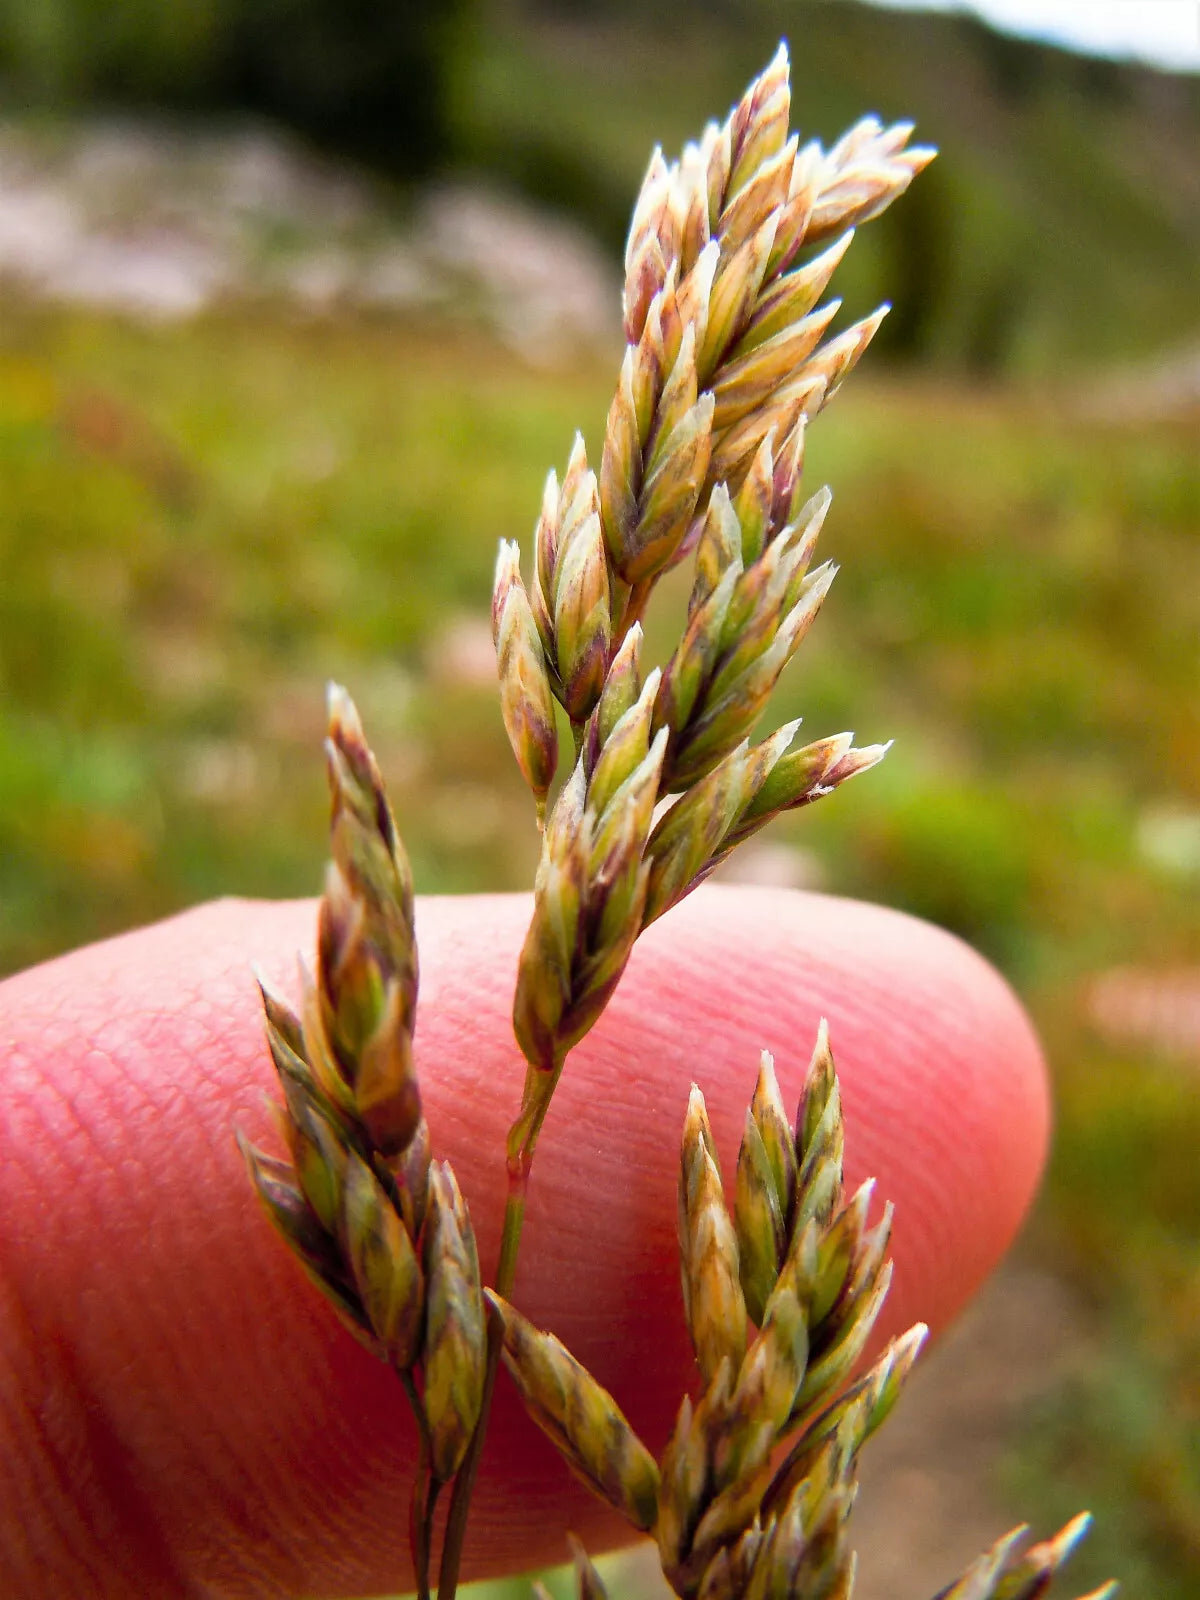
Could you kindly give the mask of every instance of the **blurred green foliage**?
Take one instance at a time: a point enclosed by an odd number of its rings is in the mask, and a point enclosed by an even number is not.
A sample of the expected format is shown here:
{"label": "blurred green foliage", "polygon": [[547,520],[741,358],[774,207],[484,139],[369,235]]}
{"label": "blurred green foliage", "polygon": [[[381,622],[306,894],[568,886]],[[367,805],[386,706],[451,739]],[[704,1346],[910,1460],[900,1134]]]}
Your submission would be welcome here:
{"label": "blurred green foliage", "polygon": [[405,175],[421,174],[443,161],[446,145],[446,90],[471,0],[186,0],[35,0],[0,0],[0,78],[15,103],[55,107],[140,104],[181,110],[249,110],[281,118],[311,136]]}
{"label": "blurred green foliage", "polygon": [[[425,891],[524,887],[532,876],[537,836],[496,715],[486,611],[495,539],[529,533],[547,464],[562,466],[574,425],[598,440],[613,375],[605,363],[538,372],[469,330],[346,319],[311,323],[263,310],[157,331],[65,312],[12,315],[0,338],[0,965],[7,970],[217,893],[294,894],[318,887],[326,811],[319,749],[324,678],[347,680],[364,709]],[[1081,998],[1090,975],[1112,965],[1200,969],[1195,869],[1147,857],[1137,840],[1148,807],[1199,805],[1200,474],[1196,422],[1099,423],[1069,388],[1055,397],[860,377],[814,429],[807,475],[838,489],[822,544],[843,570],[776,707],[817,734],[847,726],[898,743],[876,774],[776,829],[831,889],[883,899],[945,923],[993,955],[1019,984],[1049,1040],[1062,1122],[1038,1238],[1097,1308],[1097,1351],[1090,1371],[1040,1419],[1019,1467],[1018,1506],[1052,1515],[1088,1502],[1105,1515],[1084,1573],[1128,1572],[1144,1593],[1184,1599],[1200,1579],[1199,1217],[1194,1171],[1200,1104],[1194,1073],[1152,1051],[1134,1059],[1092,1033]]]}
{"label": "blurred green foliage", "polygon": [[458,157],[573,211],[617,248],[623,241],[630,199],[655,141],[673,154],[763,66],[781,36],[791,39],[793,60],[793,127],[829,143],[868,109],[888,119],[915,118],[920,139],[940,145],[944,155],[904,200],[863,234],[839,274],[840,291],[857,315],[885,297],[897,303],[875,350],[984,374],[1052,372],[1064,361],[1115,356],[1171,343],[1194,318],[1200,189],[1190,152],[1200,145],[1200,79],[1090,59],[996,33],[966,15],[890,12],[844,0],[710,0],[645,7],[634,0],[492,0],[454,78],[453,123]]}
{"label": "blurred green foliage", "polygon": [[966,15],[890,12],[846,0],[674,0],[652,7],[624,0],[194,0],[0,0],[0,87],[10,104],[56,108],[140,103],[187,111],[249,109],[281,118],[318,141],[403,177],[471,167],[575,214],[616,253],[623,243],[630,201],[656,139],[670,152],[731,101],[785,35],[793,41],[795,125],[830,142],[868,108],[887,118],[910,118],[945,153],[906,200],[866,231],[838,278],[856,315],[887,297],[896,303],[875,352],[983,375],[1053,372],[1066,363],[1170,347],[1193,316],[1200,227],[1200,78],[1093,59],[995,33]]}
{"label": "blurred green foliage", "polygon": [[[0,349],[0,533],[7,577],[0,602],[4,845],[28,866],[28,899],[43,902],[46,869],[77,886],[99,932],[223,887],[287,893],[306,886],[322,806],[320,771],[304,776],[326,674],[351,676],[399,762],[416,849],[437,887],[525,882],[526,859],[500,860],[495,841],[521,824],[518,784],[504,784],[504,738],[494,714],[485,618],[494,540],[525,529],[546,464],[562,458],[573,424],[598,438],[611,377],[599,361],[574,376],[535,371],[465,330],[231,315],[172,330],[143,330],[98,318],[45,313],[11,321]],[[790,824],[840,887],[889,899],[954,928],[1023,977],[1122,959],[1133,919],[1141,946],[1187,927],[1191,885],[1134,856],[1139,811],[1165,796],[1193,797],[1200,742],[1193,698],[1200,569],[1200,484],[1190,426],[1107,427],[1027,399],[914,382],[861,383],[815,428],[808,473],[839,488],[824,547],[844,568],[802,665],[780,690],[779,716],[803,714],[813,734],[852,724],[865,739],[897,735],[897,749],[870,783]],[[484,786],[494,797],[461,826],[480,846],[441,848],[426,827],[430,784]],[[21,923],[3,963],[31,960],[64,942],[44,921]],[[669,609],[650,638],[670,638]]]}

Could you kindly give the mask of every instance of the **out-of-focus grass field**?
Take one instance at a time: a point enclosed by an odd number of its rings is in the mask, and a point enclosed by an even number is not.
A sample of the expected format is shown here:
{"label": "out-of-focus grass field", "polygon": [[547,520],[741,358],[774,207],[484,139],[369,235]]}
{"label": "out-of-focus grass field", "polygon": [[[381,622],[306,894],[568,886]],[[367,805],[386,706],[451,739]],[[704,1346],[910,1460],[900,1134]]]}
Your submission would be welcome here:
{"label": "out-of-focus grass field", "polygon": [[[306,322],[268,308],[155,331],[87,314],[16,312],[0,330],[0,968],[5,971],[215,894],[290,895],[316,890],[323,858],[322,686],[333,675],[352,687],[386,772],[421,889],[523,888],[531,879],[537,839],[495,708],[487,618],[493,551],[500,535],[529,539],[546,467],[563,464],[576,425],[598,447],[615,368],[599,359],[570,375],[531,369],[479,332],[363,320]],[[825,888],[898,904],[955,929],[999,962],[1029,1000],[1049,1045],[1059,1104],[1058,1148],[1032,1245],[1075,1281],[1096,1312],[1096,1354],[1083,1378],[1038,1419],[1011,1473],[1014,1503],[1046,1522],[1091,1504],[1098,1530],[1072,1575],[1078,1589],[1118,1571],[1132,1596],[1194,1596],[1200,1574],[1200,1065],[1099,1041],[1080,999],[1091,974],[1118,965],[1200,971],[1196,859],[1187,852],[1186,807],[1200,808],[1200,431],[1194,421],[1138,425],[1089,421],[1081,390],[1049,397],[871,375],[869,361],[812,431],[807,477],[836,488],[822,547],[843,570],[773,709],[777,720],[802,713],[811,736],[847,727],[897,744],[880,771],[778,829]]]}

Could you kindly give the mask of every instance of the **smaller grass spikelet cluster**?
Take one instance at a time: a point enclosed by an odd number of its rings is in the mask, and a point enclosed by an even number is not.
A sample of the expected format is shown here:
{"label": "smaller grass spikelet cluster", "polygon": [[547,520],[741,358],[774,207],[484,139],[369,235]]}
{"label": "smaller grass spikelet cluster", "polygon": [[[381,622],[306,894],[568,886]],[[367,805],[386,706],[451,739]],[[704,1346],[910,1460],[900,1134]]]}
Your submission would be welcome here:
{"label": "smaller grass spikelet cluster", "polygon": [[422,1455],[414,1499],[417,1545],[427,1565],[434,1507],[440,1487],[455,1478],[480,1417],[486,1361],[485,1314],[474,1232],[450,1164],[433,1160],[415,1071],[412,1043],[418,980],[411,875],[378,771],[354,707],[343,690],[332,688],[326,749],[332,802],[331,861],[319,910],[316,978],[305,974],[301,1016],[263,985],[268,1042],[285,1099],[279,1119],[291,1160],[279,1160],[242,1143],[252,1179],[273,1223],[355,1336],[402,1377],[417,1419]]}
{"label": "smaller grass spikelet cluster", "polygon": [[[537,1331],[511,1304],[486,1291],[503,1324],[503,1359],[533,1419],[553,1441],[576,1476],[638,1529],[655,1537],[664,1576],[681,1600],[849,1600],[856,1562],[848,1538],[860,1450],[889,1414],[927,1335],[920,1323],[888,1346],[864,1375],[852,1378],[889,1289],[891,1208],[871,1223],[872,1181],[847,1198],[843,1190],[843,1119],[834,1063],[822,1023],[795,1121],[788,1123],[770,1056],[764,1053],[740,1148],[733,1208],[727,1202],[702,1094],[693,1086],[684,1125],[679,1188],[679,1238],[684,1310],[699,1371],[700,1393],[682,1401],[673,1431],[657,1463],[609,1394],[551,1334]],[[982,1556],[939,1600],[1032,1600],[1043,1593],[1086,1529],[1085,1516],[1045,1543],[1020,1551],[1020,1529]],[[575,1550],[580,1600],[597,1593],[595,1569]]]}

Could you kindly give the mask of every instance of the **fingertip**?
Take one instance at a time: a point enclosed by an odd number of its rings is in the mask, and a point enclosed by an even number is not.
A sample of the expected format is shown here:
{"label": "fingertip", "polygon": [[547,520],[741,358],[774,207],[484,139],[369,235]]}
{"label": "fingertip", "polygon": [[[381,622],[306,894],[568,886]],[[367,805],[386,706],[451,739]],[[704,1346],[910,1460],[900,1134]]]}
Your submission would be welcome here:
{"label": "fingertip", "polygon": [[[246,1182],[232,1132],[271,1139],[262,1097],[273,1088],[251,960],[283,994],[295,994],[295,952],[312,946],[314,906],[224,902],[49,965],[4,987],[9,1161],[2,1170],[9,1268],[41,1337],[71,1351],[90,1411],[111,1423],[173,1561],[200,1578],[259,1566],[287,1584],[298,1573],[343,1592],[403,1585],[404,1534],[394,1509],[411,1469],[411,1433],[396,1382],[344,1334],[265,1225]],[[647,932],[603,1021],[570,1060],[545,1129],[534,1175],[516,1304],[559,1336],[613,1393],[652,1448],[660,1448],[692,1371],[680,1305],[674,1219],[679,1139],[690,1081],[702,1086],[728,1178],[763,1047],[771,1048],[785,1099],[795,1103],[821,1015],[826,1015],[845,1095],[849,1181],[877,1175],[879,1199],[896,1202],[896,1283],[886,1323],[893,1332],[917,1319],[943,1326],[1004,1252],[1036,1187],[1049,1127],[1044,1072],[1034,1034],[1007,984],[956,939],[899,914],[823,897],[731,888],[703,890]],[[494,1259],[504,1194],[500,1141],[518,1103],[525,1066],[511,1036],[511,994],[530,903],[520,896],[419,902],[422,985],[416,1051],[436,1151],[452,1160],[476,1222],[485,1271]],[[599,1548],[616,1530],[577,1490],[509,1393],[501,1393],[472,1524],[472,1576],[558,1560],[564,1515]],[[60,1195],[53,1238],[44,1229],[46,1192]]]}

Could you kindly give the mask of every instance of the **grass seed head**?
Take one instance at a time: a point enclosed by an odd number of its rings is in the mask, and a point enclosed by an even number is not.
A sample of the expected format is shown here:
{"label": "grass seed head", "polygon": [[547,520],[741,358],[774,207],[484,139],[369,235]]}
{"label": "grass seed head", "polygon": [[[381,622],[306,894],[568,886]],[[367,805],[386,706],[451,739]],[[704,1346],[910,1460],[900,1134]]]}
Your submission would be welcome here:
{"label": "grass seed head", "polygon": [[257,1150],[239,1134],[238,1141],[253,1185],[271,1221],[308,1276],[332,1304],[344,1326],[375,1355],[381,1357],[385,1354],[359,1301],[358,1296],[333,1238],[323,1229],[298,1184],[290,1166]]}
{"label": "grass seed head", "polygon": [[808,1070],[795,1122],[795,1146],[799,1165],[798,1194],[802,1214],[825,1222],[840,1199],[844,1148],[844,1133],[840,1089],[830,1043],[828,1023],[822,1017]]}
{"label": "grass seed head", "polygon": [[770,1596],[821,1596],[821,1600],[848,1600],[853,1584],[855,1560],[846,1540],[846,1526],[855,1499],[853,1485],[839,1485],[821,1500],[817,1516],[806,1516],[803,1502],[779,1515],[762,1547],[745,1592],[746,1600],[766,1600]]}
{"label": "grass seed head", "polygon": [[604,683],[610,644],[611,623],[608,562],[597,508],[576,530],[564,549],[558,566],[554,621],[556,660],[564,708],[574,722],[585,720],[597,702]]}
{"label": "grass seed head", "polygon": [[569,786],[563,791],[547,826],[535,889],[534,910],[519,960],[513,1015],[515,1036],[529,1064],[550,1074],[558,1063],[563,1021],[572,1004],[583,939],[582,923],[590,862],[590,825],[583,814],[575,825],[558,825],[560,812],[570,800]]}
{"label": "grass seed head", "polygon": [[[795,722],[752,745],[751,728],[818,612],[836,569],[809,569],[830,494],[802,498],[806,429],[868,348],[887,307],[834,334],[839,301],[822,299],[857,227],[883,210],[934,155],[908,143],[913,128],[864,118],[828,150],[790,135],[788,54],[783,47],[726,118],[670,162],[655,150],[635,208],[625,253],[625,354],[606,429],[597,483],[578,439],[561,489],[550,475],[539,520],[533,602],[521,637],[574,722],[579,759],[550,816],[537,878],[534,915],[520,964],[513,1024],[531,1067],[515,1134],[538,1128],[565,1054],[602,1012],[640,928],[666,911],[769,819],[823,796],[881,759],[887,746],[855,747],[848,733],[792,748]],[[678,1209],[683,1305],[705,1386],[697,1404],[685,1397],[658,1470],[633,1449],[635,1494],[613,1460],[628,1447],[628,1426],[612,1401],[552,1336],[538,1333],[500,1299],[505,1358],[535,1417],[586,1482],[655,1535],[665,1574],[683,1600],[849,1600],[855,1562],[845,1540],[860,1446],[888,1415],[926,1335],[920,1325],[890,1347],[865,1377],[850,1381],[890,1285],[890,1210],[869,1226],[870,1184],[844,1202],[842,1100],[823,1022],[792,1132],[766,1055],[739,1153],[734,1220],[730,1218],[702,1095],[693,1088],[684,1129]],[[1012,1540],[995,1547],[943,1600],[1034,1600],[1077,1537],[1076,1526],[1020,1557]],[[665,670],[642,677],[640,619],[658,577],[692,551],[697,559],[685,631]],[[513,547],[497,606],[523,596]],[[577,1550],[580,1600],[600,1600],[591,1567]],[[294,1051],[285,1020],[274,1047],[289,1072]],[[774,1467],[772,1447],[790,1435],[792,1450]],[[748,1314],[759,1330],[747,1349]]]}
{"label": "grass seed head", "polygon": [[760,1326],[786,1254],[794,1208],[797,1170],[793,1142],[770,1054],[764,1051],[739,1153],[735,1197],[735,1222],[739,1244],[742,1284],[751,1321]]}
{"label": "grass seed head", "polygon": [[[840,301],[833,300],[802,318],[791,322],[771,336],[732,356],[723,366],[713,388],[715,403],[713,426],[720,433],[724,433],[759,409],[775,391],[794,380],[804,362],[816,349],[840,308]],[[824,373],[824,366],[812,369]]]}
{"label": "grass seed head", "polygon": [[[736,344],[752,316],[774,246],[779,213],[768,208],[758,219],[755,227],[738,243],[735,234],[726,231],[712,258],[717,262],[709,295],[703,338],[695,358],[699,376],[706,384],[713,379],[726,352]],[[724,426],[714,415],[714,426]]]}
{"label": "grass seed head", "polygon": [[811,219],[806,230],[805,243],[814,244],[847,228],[857,227],[877,216],[906,189],[914,177],[933,160],[937,152],[930,147],[906,146],[913,129],[911,123],[898,123],[886,129],[874,117],[866,117],[852,127],[823,157]]}
{"label": "grass seed head", "polygon": [[749,1318],[755,1325],[761,1325],[766,1304],[777,1281],[787,1237],[785,1219],[780,1207],[763,1138],[749,1110],[738,1160],[735,1195],[735,1227],[739,1249],[739,1275]]}
{"label": "grass seed head", "polygon": [[590,720],[585,748],[588,776],[593,772],[601,751],[605,748],[622,718],[636,705],[642,694],[643,682],[640,662],[643,634],[640,624],[634,623],[625,636],[607,671],[602,693],[594,714]]}
{"label": "grass seed head", "polygon": [[779,1276],[761,1315],[761,1327],[742,1361],[732,1404],[744,1417],[770,1423],[772,1445],[790,1418],[807,1367],[809,1344],[807,1309],[789,1272]]}
{"label": "grass seed head", "polygon": [[666,743],[662,733],[649,740],[650,713],[658,683],[657,672],[646,681],[640,699],[619,720],[596,762],[590,785],[582,758],[550,816],[535,888],[534,912],[519,961],[513,1025],[520,1046],[533,1069],[552,1076],[565,1054],[594,1024],[615,988],[643,922],[650,867],[643,857],[659,790]]}
{"label": "grass seed head", "polygon": [[805,265],[773,277],[770,287],[759,295],[753,314],[742,334],[734,355],[741,358],[799,323],[813,310],[845,254],[854,236],[853,229],[848,229],[839,239]]}
{"label": "grass seed head", "polygon": [[719,767],[680,797],[661,817],[652,832],[646,848],[650,866],[650,880],[644,920],[647,925],[671,907],[699,881],[746,800],[748,747],[743,742]]}
{"label": "grass seed head", "polygon": [[346,1164],[349,1154],[345,1132],[330,1119],[324,1102],[295,1083],[284,1081],[286,1112],[283,1118],[285,1135],[298,1181],[307,1201],[324,1229],[331,1234],[337,1233],[341,1213]]}
{"label": "grass seed head", "polygon": [[577,435],[561,490],[553,472],[548,476],[535,537],[536,558],[531,604],[553,692],[575,723],[585,720],[599,697],[608,663],[612,622],[609,565],[600,526],[600,505],[596,478],[588,467],[582,438]]}
{"label": "grass seed head", "polygon": [[688,409],[663,440],[658,458],[643,482],[637,498],[625,508],[625,513],[604,525],[614,568],[625,583],[635,584],[657,576],[670,565],[689,528],[708,470],[712,439],[713,397],[706,392]]}
{"label": "grass seed head", "polygon": [[713,491],[696,539],[695,577],[689,603],[689,616],[710,597],[727,571],[736,564],[740,567],[743,563],[743,533],[742,524],[731,502],[728,490],[724,484],[719,484]]}
{"label": "grass seed head", "polygon": [[[806,421],[863,350],[877,318],[821,343],[837,305],[815,306],[851,240],[849,222],[831,248],[794,271],[790,266],[823,193],[837,191],[844,206],[862,166],[892,161],[898,183],[908,128],[864,127],[829,153],[787,135],[790,97],[786,51],[781,51],[720,126],[713,125],[673,164],[655,151],[635,209],[626,252],[626,353],[607,425],[598,488],[600,522],[618,585],[610,586],[611,640],[622,640],[606,673],[590,644],[603,633],[598,585],[571,606],[579,660],[587,660],[587,693],[572,703],[576,722],[601,683],[599,705],[582,738],[585,787],[592,783],[591,841],[588,867],[570,889],[587,916],[558,918],[559,929],[576,933],[573,976],[550,984],[552,1004],[529,1005],[539,985],[523,960],[519,1011],[541,1024],[522,1028],[531,1059],[553,1060],[597,1007],[578,1004],[584,968],[612,974],[642,873],[629,848],[633,834],[611,814],[632,754],[643,760],[641,720],[629,716],[646,691],[635,661],[641,638],[629,630],[658,575],[686,549],[698,550],[688,627],[657,688],[649,736],[668,731],[658,795],[685,791],[653,835],[643,920],[659,916],[770,816],[824,794],[835,755],[843,778],[870,763],[851,759],[849,746],[825,746],[784,763],[790,735],[751,749],[741,746],[820,607],[834,569],[806,570],[829,496],[816,497],[797,515]],[[539,526],[535,609],[559,692],[567,693],[554,589],[571,518],[590,528],[596,493],[578,440],[561,490],[549,479]],[[616,845],[621,847],[622,896],[588,894],[588,872],[616,881]],[[612,950],[586,949],[598,915]],[[559,979],[573,964],[566,956],[556,963]],[[617,625],[627,584],[629,614]]]}
{"label": "grass seed head", "polygon": [[599,821],[611,808],[614,798],[645,759],[650,749],[653,710],[661,675],[656,668],[642,686],[637,699],[618,719],[600,746],[598,755],[587,781],[586,795],[589,812]]}
{"label": "grass seed head", "polygon": [[790,111],[790,63],[786,44],[781,42],[768,66],[749,86],[730,114],[725,126],[729,152],[728,175],[725,180],[725,195],[734,196],[750,181],[763,164],[771,159],[786,141]]}
{"label": "grass seed head", "polygon": [[[1021,1550],[1029,1529],[1023,1525],[1014,1529],[981,1555],[958,1580],[941,1591],[936,1600],[1039,1600],[1089,1529],[1092,1518],[1084,1512],[1075,1518],[1051,1539]],[[1116,1583],[1106,1583],[1079,1600],[1112,1600],[1118,1591]]]}

